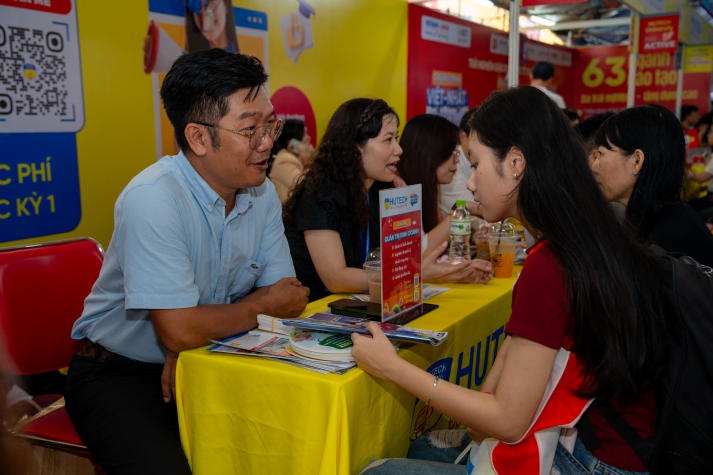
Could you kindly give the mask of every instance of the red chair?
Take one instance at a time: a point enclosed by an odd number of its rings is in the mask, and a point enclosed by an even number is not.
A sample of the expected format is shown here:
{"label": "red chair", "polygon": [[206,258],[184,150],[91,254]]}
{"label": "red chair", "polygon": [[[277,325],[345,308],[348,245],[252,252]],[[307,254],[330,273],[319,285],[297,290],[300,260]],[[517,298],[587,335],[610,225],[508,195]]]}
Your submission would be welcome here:
{"label": "red chair", "polygon": [[[10,372],[22,376],[67,368],[79,342],[71,338],[70,334],[73,323],[82,313],[84,301],[97,277],[103,261],[103,251],[99,243],[90,238],[80,238],[24,246],[0,248],[0,330],[4,336],[4,345],[11,364]],[[53,448],[89,456],[88,452],[78,436],[60,398],[11,430],[16,435]]]}

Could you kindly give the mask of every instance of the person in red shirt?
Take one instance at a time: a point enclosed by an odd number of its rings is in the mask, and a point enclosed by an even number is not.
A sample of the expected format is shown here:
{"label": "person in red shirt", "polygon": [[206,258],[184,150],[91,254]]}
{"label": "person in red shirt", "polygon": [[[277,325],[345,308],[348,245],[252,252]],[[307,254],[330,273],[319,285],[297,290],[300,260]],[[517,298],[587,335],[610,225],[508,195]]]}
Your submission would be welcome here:
{"label": "person in red shirt", "polygon": [[683,128],[686,144],[686,148],[689,150],[697,148],[700,146],[700,142],[699,131],[697,127],[697,124],[700,118],[700,111],[698,107],[693,105],[683,105],[681,108],[680,117],[680,121]]}
{"label": "person in red shirt", "polygon": [[656,402],[652,387],[663,366],[668,321],[655,270],[657,263],[646,247],[620,225],[593,178],[584,149],[566,117],[546,95],[529,85],[493,93],[478,109],[470,121],[471,129],[468,156],[474,170],[468,183],[487,221],[496,222],[511,216],[519,220],[536,239],[513,290],[511,316],[504,330],[508,335],[479,391],[443,381],[401,358],[377,326],[369,324],[370,335],[352,334],[354,357],[360,368],[376,377],[393,382],[464,425],[479,448],[471,451],[467,466],[409,459],[386,459],[371,463],[363,474],[472,473],[485,458],[500,473],[628,474],[646,472],[646,467],[614,429],[591,409],[588,419],[596,443],[587,447],[573,428],[594,397],[607,400],[643,438],[653,433],[657,419]]}

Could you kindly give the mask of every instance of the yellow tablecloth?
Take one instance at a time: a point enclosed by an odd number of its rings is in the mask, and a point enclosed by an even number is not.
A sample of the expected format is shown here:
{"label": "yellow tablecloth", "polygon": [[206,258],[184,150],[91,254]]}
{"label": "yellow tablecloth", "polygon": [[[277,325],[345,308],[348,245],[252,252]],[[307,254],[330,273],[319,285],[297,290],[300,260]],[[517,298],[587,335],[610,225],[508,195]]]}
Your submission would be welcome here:
{"label": "yellow tablecloth", "polygon": [[[255,357],[212,353],[201,348],[180,353],[176,377],[178,412],[182,442],[194,474],[273,474],[336,475],[357,473],[373,458],[405,456],[411,438],[430,426],[447,424],[447,420],[395,385],[378,380],[356,368],[342,375],[321,374],[279,362]],[[450,332],[447,339],[440,347],[423,344],[401,345],[400,354],[410,361],[446,379],[466,387],[479,387],[504,337],[503,326],[509,316],[513,279],[494,279],[486,285],[447,284],[450,290],[431,299],[439,308],[411,322],[410,326]],[[339,297],[335,295],[309,304],[304,315],[327,309],[327,303]]]}

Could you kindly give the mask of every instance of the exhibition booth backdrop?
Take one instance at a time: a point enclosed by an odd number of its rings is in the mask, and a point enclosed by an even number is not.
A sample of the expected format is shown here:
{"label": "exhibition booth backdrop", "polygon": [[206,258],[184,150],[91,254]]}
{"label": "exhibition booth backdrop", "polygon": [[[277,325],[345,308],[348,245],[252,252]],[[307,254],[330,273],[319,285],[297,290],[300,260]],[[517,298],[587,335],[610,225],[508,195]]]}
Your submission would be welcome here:
{"label": "exhibition booth backdrop", "polygon": [[[107,246],[113,226],[113,204],[120,191],[134,175],[164,154],[175,151],[170,129],[161,111],[158,91],[163,75],[174,58],[197,46],[186,27],[192,15],[185,10],[183,0],[151,0],[114,5],[86,0],[55,0],[41,3],[0,0],[0,52],[4,57],[0,75],[0,245],[11,245],[90,235]],[[415,114],[433,112],[457,121],[465,110],[480,103],[491,91],[507,87],[508,34],[399,0],[365,0],[358,2],[323,0],[221,0],[226,2],[226,21],[236,31],[233,48],[262,58],[270,74],[269,91],[279,116],[304,118],[313,141],[317,142],[335,108],[350,97],[383,97],[400,114],[402,123]],[[625,107],[630,69],[636,76],[635,103],[658,102],[674,110],[679,88],[683,102],[708,110],[711,69],[711,47],[706,45],[634,55],[636,68],[628,67],[632,56],[627,45],[574,49],[535,42],[520,36],[519,82],[527,85],[529,69],[536,61],[547,60],[556,64],[555,87],[570,107],[588,114]],[[669,26],[659,27],[659,15],[648,21],[654,34],[670,36],[675,20],[667,19]]]}

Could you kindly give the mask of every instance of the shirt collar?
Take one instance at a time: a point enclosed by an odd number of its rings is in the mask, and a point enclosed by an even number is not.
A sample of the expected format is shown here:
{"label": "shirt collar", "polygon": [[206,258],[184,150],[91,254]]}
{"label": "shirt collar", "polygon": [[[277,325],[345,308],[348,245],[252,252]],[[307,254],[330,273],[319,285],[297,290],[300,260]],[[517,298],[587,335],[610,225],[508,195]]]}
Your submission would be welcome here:
{"label": "shirt collar", "polygon": [[207,208],[213,208],[219,200],[222,202],[222,198],[216,193],[191,165],[184,153],[181,150],[177,156],[178,168],[186,180],[190,190],[201,204]]}
{"label": "shirt collar", "polygon": [[[177,155],[178,168],[186,180],[191,191],[202,206],[209,210],[219,206],[225,207],[225,201],[209,185],[194,168],[188,160],[182,150]],[[230,212],[237,211],[238,214],[245,213],[252,205],[253,199],[256,194],[256,189],[251,187],[238,190],[236,194],[236,202],[235,209]]]}

